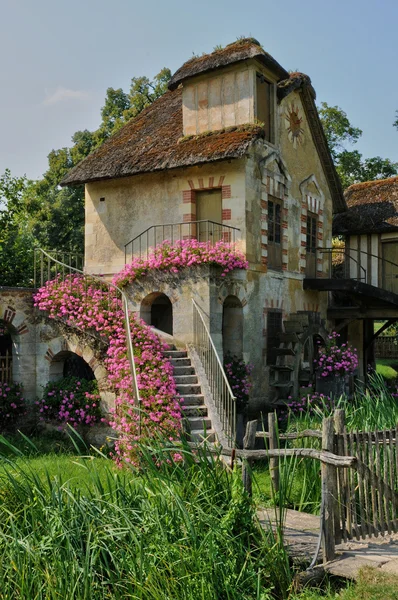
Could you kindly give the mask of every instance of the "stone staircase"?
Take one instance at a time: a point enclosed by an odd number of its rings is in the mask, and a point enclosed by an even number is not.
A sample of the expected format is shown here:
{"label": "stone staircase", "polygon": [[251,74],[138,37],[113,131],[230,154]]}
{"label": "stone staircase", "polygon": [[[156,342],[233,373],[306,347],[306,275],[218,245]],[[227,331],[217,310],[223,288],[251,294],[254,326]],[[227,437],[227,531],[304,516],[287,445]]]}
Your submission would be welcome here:
{"label": "stone staircase", "polygon": [[174,379],[176,383],[176,387],[182,401],[182,407],[184,419],[184,427],[191,441],[200,441],[206,438],[207,441],[212,442],[216,441],[216,434],[212,426],[212,422],[208,415],[208,409],[205,403],[205,399],[194,367],[188,355],[187,350],[181,350],[172,345],[169,350],[163,352],[164,356],[170,359],[174,370]]}

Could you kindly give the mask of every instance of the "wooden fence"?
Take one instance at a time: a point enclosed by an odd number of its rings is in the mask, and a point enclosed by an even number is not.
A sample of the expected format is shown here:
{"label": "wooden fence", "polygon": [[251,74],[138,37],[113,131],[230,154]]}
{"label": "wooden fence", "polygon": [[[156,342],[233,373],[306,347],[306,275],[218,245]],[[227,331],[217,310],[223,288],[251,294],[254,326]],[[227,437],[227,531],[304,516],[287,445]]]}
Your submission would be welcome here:
{"label": "wooden fence", "polygon": [[[268,432],[257,431],[257,421],[251,421],[247,425],[244,441],[244,449],[235,451],[243,460],[243,481],[247,491],[251,494],[251,463],[255,460],[268,459],[274,490],[279,491],[280,460],[286,457],[296,456],[320,460],[321,464],[321,483],[322,495],[321,518],[322,545],[324,562],[332,561],[335,556],[335,545],[354,538],[358,540],[398,531],[398,427],[385,431],[363,432],[347,432],[344,410],[336,410],[334,416],[323,419],[322,431],[309,430],[296,433],[278,435],[275,416],[270,414],[268,420]],[[289,441],[312,437],[319,442],[312,448],[289,447]],[[254,450],[256,438],[266,438],[267,450]]]}
{"label": "wooden fence", "polygon": [[398,341],[397,336],[381,336],[375,339],[375,354],[376,358],[398,358]]}
{"label": "wooden fence", "polygon": [[0,355],[0,383],[12,383],[12,354],[7,350],[4,356]]}

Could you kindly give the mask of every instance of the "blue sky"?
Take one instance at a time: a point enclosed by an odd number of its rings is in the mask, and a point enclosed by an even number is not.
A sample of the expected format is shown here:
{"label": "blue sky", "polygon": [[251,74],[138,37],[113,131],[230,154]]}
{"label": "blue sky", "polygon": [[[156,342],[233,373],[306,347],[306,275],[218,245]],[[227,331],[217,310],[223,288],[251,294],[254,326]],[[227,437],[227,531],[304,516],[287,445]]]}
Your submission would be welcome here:
{"label": "blue sky", "polygon": [[391,0],[335,0],[329,3],[322,0],[286,0],[280,2],[265,0],[203,0],[199,2],[192,0],[67,0],[0,0],[1,17],[0,28],[0,174],[8,167],[15,174],[37,178],[45,171],[49,150],[70,145],[71,136],[78,129],[95,129],[99,123],[99,115],[107,87],[128,89],[131,77],[142,75],[154,76],[164,65],[174,71],[194,53],[210,52],[217,44],[228,44],[241,35],[256,37],[263,45],[286,69],[299,70],[310,75],[317,94],[317,100],[339,105],[346,111],[352,123],[363,130],[363,136],[357,147],[366,156],[382,155],[398,162],[398,132],[391,126],[398,103],[398,46],[397,41],[398,3]]}

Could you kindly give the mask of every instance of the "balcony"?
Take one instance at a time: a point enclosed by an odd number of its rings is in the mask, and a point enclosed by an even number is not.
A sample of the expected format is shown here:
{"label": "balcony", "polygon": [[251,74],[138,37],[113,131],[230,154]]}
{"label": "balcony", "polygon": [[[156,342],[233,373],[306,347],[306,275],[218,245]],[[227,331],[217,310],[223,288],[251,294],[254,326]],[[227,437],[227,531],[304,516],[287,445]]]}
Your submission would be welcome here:
{"label": "balcony", "polygon": [[235,244],[240,238],[240,229],[223,224],[207,220],[202,220],[198,221],[184,222],[169,224],[153,225],[131,240],[125,246],[125,265],[134,257],[139,258],[148,258],[150,251],[163,243],[163,242],[168,241],[173,244],[178,241],[189,240],[195,239],[201,242],[207,242],[212,245],[221,241],[228,243]]}
{"label": "balcony", "polygon": [[[325,249],[317,249],[313,267],[307,270],[303,284],[304,290],[331,291],[328,315],[331,318],[349,318],[349,315],[360,314],[360,318],[388,318],[398,314],[398,265],[377,255],[356,249],[338,248],[334,249],[329,248]],[[322,270],[318,270],[321,265]]]}

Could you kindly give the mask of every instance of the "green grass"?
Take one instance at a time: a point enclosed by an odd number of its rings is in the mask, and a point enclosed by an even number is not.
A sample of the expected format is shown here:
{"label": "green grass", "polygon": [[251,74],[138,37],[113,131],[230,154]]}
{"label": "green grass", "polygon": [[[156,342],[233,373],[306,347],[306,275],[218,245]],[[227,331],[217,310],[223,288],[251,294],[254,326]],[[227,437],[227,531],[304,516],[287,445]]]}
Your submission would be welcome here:
{"label": "green grass", "polygon": [[395,369],[398,369],[398,364],[396,359],[384,359],[378,358],[376,365],[376,370],[377,374],[381,375],[385,380],[392,381],[398,377],[398,371]]}
{"label": "green grass", "polygon": [[[178,463],[172,461],[176,448],[165,447],[165,442],[154,441],[150,448],[143,446],[140,470],[131,468],[117,469],[111,460],[97,453],[87,457],[81,456],[71,447],[58,446],[56,454],[43,441],[42,450],[33,447],[28,440],[13,440],[15,448],[2,438],[3,457],[0,464],[0,599],[97,600],[129,598],[155,600],[262,600],[288,598],[292,575],[286,554],[277,535],[258,527],[254,518],[255,507],[243,490],[240,471],[230,472],[216,460],[209,459],[203,450],[194,454],[186,445],[180,449],[185,459]],[[25,456],[18,445],[26,448]]]}

